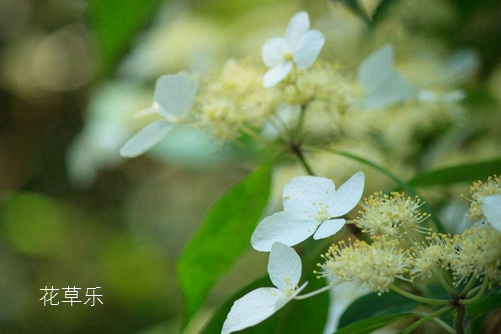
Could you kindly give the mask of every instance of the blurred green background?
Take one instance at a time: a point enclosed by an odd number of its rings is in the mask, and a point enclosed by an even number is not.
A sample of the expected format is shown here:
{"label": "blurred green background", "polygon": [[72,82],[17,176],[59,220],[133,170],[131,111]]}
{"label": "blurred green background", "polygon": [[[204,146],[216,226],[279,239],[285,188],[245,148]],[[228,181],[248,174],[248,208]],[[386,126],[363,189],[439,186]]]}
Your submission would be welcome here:
{"label": "blurred green background", "polygon": [[[230,57],[259,56],[260,45],[269,37],[279,34],[292,14],[304,8],[320,19],[319,26],[328,28],[335,1],[205,0],[0,0],[0,333],[177,333],[182,313],[182,298],[175,275],[175,264],[183,248],[199,225],[207,209],[217,196],[240,179],[254,166],[252,158],[237,147],[217,145],[196,131],[180,130],[146,157],[125,161],[118,156],[117,149],[138,127],[131,119],[131,113],[149,106],[154,82],[160,75],[187,69],[204,74],[220,66]],[[402,19],[417,33],[451,48],[471,47],[480,54],[482,66],[474,92],[484,100],[484,86],[498,77],[501,39],[501,6],[498,1],[428,1]],[[244,259],[216,290],[206,308],[207,312],[245,283],[265,272],[266,256],[255,254]],[[43,306],[41,289],[46,286],[90,288],[100,286],[104,305]],[[353,68],[358,64],[340,47],[325,51]],[[432,25],[419,21],[429,14],[443,15],[444,23]],[[343,8],[347,24],[364,25],[352,12]],[[400,1],[384,1],[391,7]],[[196,322],[190,332],[198,331]],[[392,15],[389,9],[380,15]],[[369,6],[379,1],[365,1]]]}

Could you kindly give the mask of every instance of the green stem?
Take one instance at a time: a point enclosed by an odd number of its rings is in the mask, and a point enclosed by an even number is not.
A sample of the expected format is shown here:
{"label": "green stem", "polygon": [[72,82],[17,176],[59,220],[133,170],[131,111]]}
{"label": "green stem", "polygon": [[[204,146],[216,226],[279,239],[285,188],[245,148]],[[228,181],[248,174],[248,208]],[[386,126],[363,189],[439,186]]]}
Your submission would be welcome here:
{"label": "green stem", "polygon": [[257,133],[252,129],[246,126],[241,126],[240,129],[242,132],[250,136],[251,138],[255,139],[260,142],[264,145],[269,147],[273,147],[275,145],[269,141],[259,134]]}
{"label": "green stem", "polygon": [[445,269],[444,268],[441,272],[444,274],[444,278],[450,287],[452,287],[453,291],[457,294],[456,285],[455,287],[454,282],[451,276],[450,275],[449,271],[448,271]]}
{"label": "green stem", "polygon": [[455,325],[456,333],[459,334],[464,334],[464,327],[463,325],[465,317],[465,309],[464,305],[460,305],[456,308],[457,316],[456,314]]}
{"label": "green stem", "polygon": [[473,287],[477,280],[475,276],[472,276],[472,277],[468,283],[467,284],[462,291],[460,296],[466,296]]}
{"label": "green stem", "polygon": [[451,308],[450,306],[446,306],[442,308],[430,314],[429,314],[415,322],[409,326],[403,331],[398,333],[401,334],[406,334],[410,333],[415,329],[423,324],[429,320],[436,318],[450,310]]}
{"label": "green stem", "polygon": [[445,280],[440,271],[435,268],[432,268],[432,272],[434,276],[439,282],[446,291],[452,296],[458,296],[457,292],[453,286],[452,286]]}
{"label": "green stem", "polygon": [[306,104],[301,105],[301,108],[297,124],[296,128],[296,132],[295,134],[298,143],[302,143],[303,139],[303,131],[306,109],[308,102],[304,103]]}
{"label": "green stem", "polygon": [[[461,299],[460,304],[465,305],[472,304],[476,302],[482,297],[486,290],[488,285],[488,279],[484,277],[484,280],[478,292],[473,298],[462,300]],[[475,290],[470,290],[473,291]]]}
{"label": "green stem", "polygon": [[453,334],[457,334],[455,330],[455,329],[450,326],[445,322],[439,318],[433,318],[431,321],[435,322],[437,324],[447,331],[448,333]]}
{"label": "green stem", "polygon": [[315,174],[307,162],[305,158],[302,150],[300,145],[292,143],[288,146],[292,152],[298,159],[308,174],[314,176]]}
{"label": "green stem", "polygon": [[279,135],[280,138],[283,142],[287,142],[287,138],[291,136],[290,131],[287,126],[285,122],[277,115],[273,116],[269,121],[271,125]]}
{"label": "green stem", "polygon": [[324,287],[317,290],[311,292],[307,294],[301,295],[296,296],[294,299],[299,300],[306,299],[314,296],[329,290],[338,285],[342,283],[343,282],[335,282],[337,283],[332,283]]}
{"label": "green stem", "polygon": [[447,305],[451,302],[447,300],[437,299],[428,298],[420,296],[415,295],[404,290],[394,285],[390,285],[390,289],[397,293],[401,294],[403,296],[416,301],[427,304],[434,305]]}
{"label": "green stem", "polygon": [[[431,319],[430,321],[434,322],[445,330],[447,333],[452,334],[457,334],[454,328],[439,318],[436,317],[436,318]],[[412,314],[416,314],[414,315],[421,317],[425,317],[429,315],[427,313],[417,312],[412,312]]]}
{"label": "green stem", "polygon": [[[409,185],[403,181],[383,167],[362,157],[346,152],[333,149],[321,148],[322,149],[329,152],[349,158],[371,167],[379,171],[391,179],[410,195],[414,196],[418,195],[416,191]],[[434,222],[438,232],[441,233],[445,233],[445,229],[438,216],[431,207],[426,201],[423,206],[431,215],[431,218]],[[423,198],[422,196],[419,197]]]}

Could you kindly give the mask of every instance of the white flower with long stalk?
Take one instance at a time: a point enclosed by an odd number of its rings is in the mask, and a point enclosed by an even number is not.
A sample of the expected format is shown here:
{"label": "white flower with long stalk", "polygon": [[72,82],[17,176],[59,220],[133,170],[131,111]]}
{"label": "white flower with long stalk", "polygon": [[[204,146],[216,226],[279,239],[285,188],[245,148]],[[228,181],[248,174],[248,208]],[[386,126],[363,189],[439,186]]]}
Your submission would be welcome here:
{"label": "white flower with long stalk", "polygon": [[307,284],[307,282],[298,288],[302,267],[300,258],[293,249],[281,243],[274,243],[271,249],[268,266],[268,272],[271,280],[275,287],[259,288],[250,292],[235,302],[232,307],[223,325],[222,334],[226,334],[241,330],[255,325],[263,321],[272,315],[280,309],[299,294]]}
{"label": "white flower with long stalk", "polygon": [[165,75],[159,78],[156,83],[152,107],[141,112],[141,114],[149,114],[154,113],[159,115],[162,119],[154,121],[148,125],[126,142],[119,152],[121,156],[129,158],[139,156],[151,148],[163,139],[171,129],[187,115],[193,106],[195,95],[196,85],[190,76],[186,73],[179,73],[172,75]]}
{"label": "white flower with long stalk", "polygon": [[303,11],[296,14],[290,21],[286,29],[284,37],[277,37],[269,40],[262,46],[262,58],[264,63],[269,69],[263,77],[263,86],[267,88],[272,87],[287,77],[295,65],[300,69],[305,69],[311,66],[318,56],[325,40],[323,34],[317,30],[310,29],[310,21],[307,13]]}
{"label": "white flower with long stalk", "polygon": [[353,209],[359,201],[363,193],[364,183],[364,176],[363,172],[357,172],[337,190],[333,181],[327,178],[311,176],[302,176],[294,178],[285,185],[283,191],[283,204],[284,210],[263,219],[258,225],[251,238],[252,246],[259,251],[270,251],[274,242],[280,242],[290,246],[298,244],[312,235],[317,239],[326,238],[338,232],[345,225],[345,218],[336,218],[344,215]]}
{"label": "white flower with long stalk", "polygon": [[486,196],[481,198],[480,200],[482,204],[483,211],[487,221],[491,224],[492,227],[501,232],[501,195],[492,195]]}

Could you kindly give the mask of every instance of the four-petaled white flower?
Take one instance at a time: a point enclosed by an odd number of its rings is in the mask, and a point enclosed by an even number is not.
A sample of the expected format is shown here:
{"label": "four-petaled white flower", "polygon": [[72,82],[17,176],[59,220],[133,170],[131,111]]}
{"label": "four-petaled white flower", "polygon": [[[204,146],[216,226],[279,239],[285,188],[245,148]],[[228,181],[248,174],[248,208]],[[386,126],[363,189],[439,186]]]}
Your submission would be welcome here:
{"label": "four-petaled white flower", "polygon": [[223,325],[222,334],[226,334],[241,330],[255,325],[263,321],[272,315],[280,309],[299,294],[307,284],[307,282],[298,288],[302,268],[300,258],[296,252],[291,248],[279,242],[273,244],[269,258],[268,271],[271,280],[276,288],[259,288],[250,292],[235,302],[232,307]]}
{"label": "four-petaled white flower", "polygon": [[195,96],[196,85],[187,73],[180,73],[172,75],[165,75],[159,78],[156,83],[152,108],[145,109],[144,113],[157,113],[163,118],[149,124],[145,127],[128,141],[124,145],[119,152],[121,156],[131,158],[140,155],[148,150],[162,140],[167,134],[192,108]]}
{"label": "four-petaled white flower", "polygon": [[262,48],[262,58],[265,65],[270,68],[263,78],[263,86],[267,88],[275,85],[287,77],[294,65],[301,69],[305,69],[311,66],[318,56],[325,40],[323,34],[317,30],[310,30],[310,21],[307,13],[303,11],[296,14],[290,21],[285,32],[284,38],[280,37],[272,38],[265,43]]}
{"label": "four-petaled white flower", "polygon": [[364,183],[364,176],[363,172],[357,172],[336,191],[333,181],[324,177],[304,176],[296,177],[287,183],[283,190],[283,202],[284,210],[263,219],[259,224],[253,234],[251,240],[252,246],[259,251],[270,251],[274,242],[280,242],[292,247],[314,234],[314,239],[320,239],[328,237],[339,231],[345,225],[345,219],[336,217],[342,216],[352,210],[358,203],[363,193]]}
{"label": "four-petaled white flower", "polygon": [[501,195],[492,195],[486,196],[481,198],[480,200],[482,204],[483,211],[487,221],[491,224],[492,227],[501,232]]}

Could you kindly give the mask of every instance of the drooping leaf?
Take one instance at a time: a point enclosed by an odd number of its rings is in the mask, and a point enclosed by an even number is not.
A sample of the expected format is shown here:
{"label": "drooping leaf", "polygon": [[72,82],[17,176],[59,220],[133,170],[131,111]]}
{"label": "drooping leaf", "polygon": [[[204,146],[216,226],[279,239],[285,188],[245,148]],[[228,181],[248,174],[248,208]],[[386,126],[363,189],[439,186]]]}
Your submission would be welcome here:
{"label": "drooping leaf", "polygon": [[89,22],[98,48],[100,73],[104,74],[108,73],[126,50],[142,27],[151,19],[159,5],[164,1],[160,0],[130,0],[125,2],[120,0],[89,0]]}
{"label": "drooping leaf", "polygon": [[[322,333],[327,320],[327,314],[329,303],[329,294],[325,292],[310,298],[302,300],[292,300],[282,309],[258,325],[248,328],[238,332],[244,334],[279,334],[302,333]],[[273,286],[268,276],[264,276],[245,287],[230,298],[222,305],[201,333],[206,334],[220,333],[224,322],[234,302],[249,292],[260,287],[271,287]],[[302,285],[305,280],[309,282],[306,288],[301,294],[304,294],[318,289],[326,285],[325,281],[317,278],[313,271],[316,267],[319,258],[320,250],[325,248],[323,243],[317,247],[303,263],[303,273],[299,285]]]}
{"label": "drooping leaf", "polygon": [[414,186],[424,186],[443,185],[464,182],[472,182],[481,179],[485,179],[489,176],[501,173],[501,159],[495,159],[493,160],[459,165],[443,168],[417,175],[413,179],[408,182],[409,185]]}
{"label": "drooping leaf", "polygon": [[394,292],[391,291],[380,296],[375,293],[370,293],[359,298],[349,305],[340,318],[338,328],[340,329],[360,320],[381,316],[391,315],[414,310],[420,304],[416,301],[412,300]]}
{"label": "drooping leaf", "polygon": [[335,334],[366,334],[371,333],[375,330],[381,328],[390,324],[396,321],[411,317],[416,316],[415,314],[407,312],[408,313],[401,313],[369,318],[370,319],[361,320],[353,323],[335,332]]}
{"label": "drooping leaf", "polygon": [[251,235],[255,228],[267,203],[270,189],[270,173],[271,167],[267,164],[248,176],[242,181],[223,195],[212,207],[206,217],[203,224],[185,249],[178,264],[178,276],[185,299],[186,316],[185,323],[189,321],[203,303],[211,290],[221,276],[228,271],[241,254],[249,248]]}
{"label": "drooping leaf", "polygon": [[470,322],[469,333],[473,334],[476,333],[481,333],[484,321],[488,319],[492,311],[501,309],[501,291],[492,291],[488,296],[471,305],[467,307],[467,318]]}

